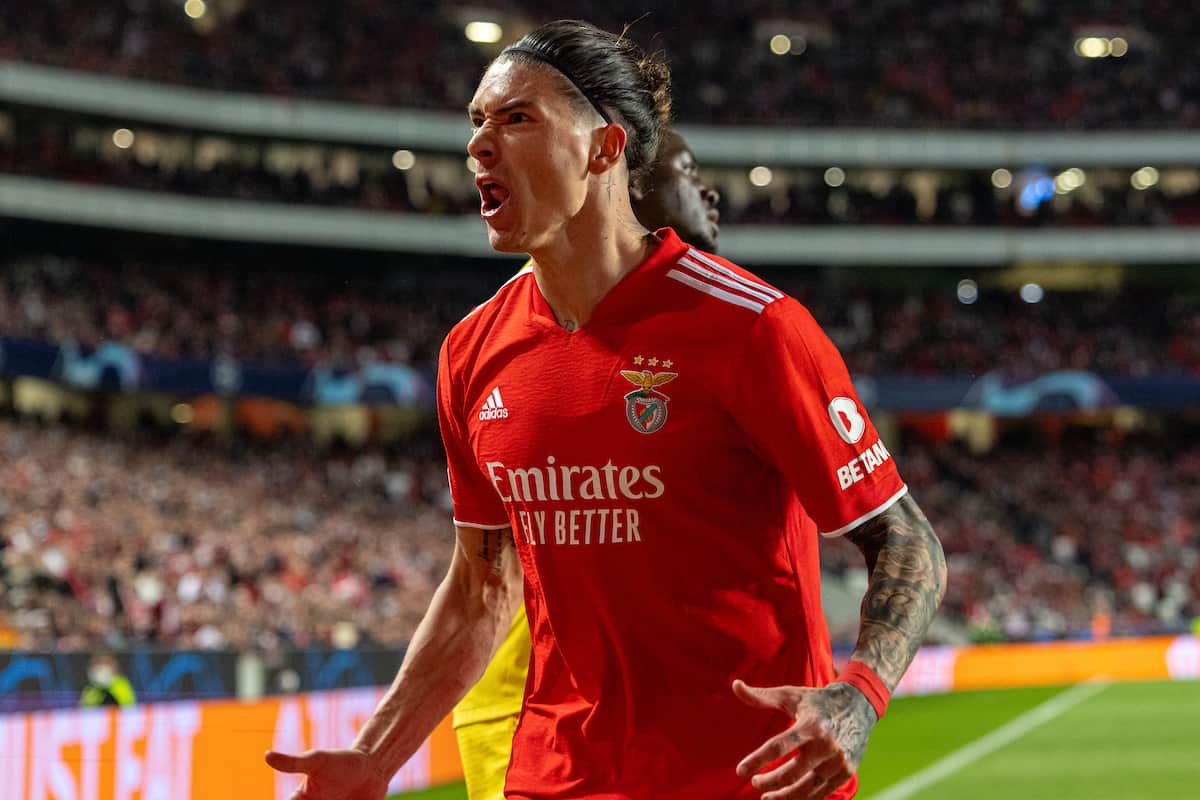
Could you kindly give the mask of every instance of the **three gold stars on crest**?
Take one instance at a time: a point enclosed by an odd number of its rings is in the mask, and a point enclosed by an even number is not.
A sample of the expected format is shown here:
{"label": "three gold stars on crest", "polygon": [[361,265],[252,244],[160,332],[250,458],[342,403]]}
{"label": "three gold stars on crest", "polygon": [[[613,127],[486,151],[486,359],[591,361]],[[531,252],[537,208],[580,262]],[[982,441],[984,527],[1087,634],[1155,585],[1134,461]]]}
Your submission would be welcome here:
{"label": "three gold stars on crest", "polygon": [[674,362],[671,359],[661,360],[656,357],[652,357],[648,359],[639,354],[633,358],[633,363],[638,366],[640,366],[644,363],[652,367],[659,366],[661,363],[661,366],[668,369],[672,367]]}

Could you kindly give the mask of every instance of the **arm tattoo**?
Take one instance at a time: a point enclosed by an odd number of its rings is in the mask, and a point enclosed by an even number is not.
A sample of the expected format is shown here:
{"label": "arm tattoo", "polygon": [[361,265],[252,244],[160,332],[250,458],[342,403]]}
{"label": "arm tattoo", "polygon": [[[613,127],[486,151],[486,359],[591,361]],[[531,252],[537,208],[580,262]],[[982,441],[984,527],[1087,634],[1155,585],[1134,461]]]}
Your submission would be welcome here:
{"label": "arm tattoo", "polygon": [[[865,752],[871,730],[878,720],[874,709],[860,691],[846,684],[834,682],[821,691],[812,695],[812,702],[822,718],[828,721],[830,729],[852,766],[857,767]],[[804,732],[797,732],[801,740],[805,738]],[[797,746],[803,745],[803,741],[798,741]]]}
{"label": "arm tattoo", "polygon": [[853,659],[862,661],[873,669],[893,691],[915,655],[936,612],[945,590],[946,564],[942,548],[928,521],[911,496],[905,495],[893,507],[846,535],[863,553],[870,573],[869,584],[861,606],[861,627]]}
{"label": "arm tattoo", "polygon": [[505,529],[482,532],[482,539],[479,557],[489,564],[492,575],[498,575],[503,571],[504,555],[506,549],[511,543],[511,529]]}

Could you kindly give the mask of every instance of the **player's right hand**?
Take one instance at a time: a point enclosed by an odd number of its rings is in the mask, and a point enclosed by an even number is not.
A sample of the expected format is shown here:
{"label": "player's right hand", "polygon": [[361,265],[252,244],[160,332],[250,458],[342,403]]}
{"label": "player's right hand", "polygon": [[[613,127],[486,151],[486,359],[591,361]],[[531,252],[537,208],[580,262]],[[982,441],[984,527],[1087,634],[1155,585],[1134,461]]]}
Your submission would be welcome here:
{"label": "player's right hand", "polygon": [[366,753],[356,749],[340,749],[336,750],[311,750],[299,755],[290,755],[269,750],[265,756],[266,763],[274,769],[284,773],[305,775],[304,782],[291,796],[289,800],[385,800],[389,780],[378,772]]}

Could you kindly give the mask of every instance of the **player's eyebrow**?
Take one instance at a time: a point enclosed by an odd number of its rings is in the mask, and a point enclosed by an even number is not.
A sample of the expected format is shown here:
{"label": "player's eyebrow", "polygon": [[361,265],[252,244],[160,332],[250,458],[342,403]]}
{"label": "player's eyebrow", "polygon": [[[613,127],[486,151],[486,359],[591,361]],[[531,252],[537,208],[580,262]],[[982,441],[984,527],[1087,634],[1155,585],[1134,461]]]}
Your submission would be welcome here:
{"label": "player's eyebrow", "polygon": [[[509,102],[496,109],[494,113],[498,115],[503,114],[521,108],[533,107],[534,101],[522,98]],[[469,117],[483,116],[484,112],[481,108],[472,103],[467,109]]]}

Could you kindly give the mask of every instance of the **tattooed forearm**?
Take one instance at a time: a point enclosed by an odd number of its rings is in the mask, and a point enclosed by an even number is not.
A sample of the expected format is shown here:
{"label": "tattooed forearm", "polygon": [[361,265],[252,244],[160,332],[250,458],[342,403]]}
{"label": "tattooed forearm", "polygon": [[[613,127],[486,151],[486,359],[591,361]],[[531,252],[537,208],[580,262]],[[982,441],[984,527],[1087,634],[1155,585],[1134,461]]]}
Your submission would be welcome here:
{"label": "tattooed forearm", "polygon": [[946,565],[942,548],[928,521],[911,496],[906,495],[891,508],[847,535],[864,554],[870,575],[868,588],[863,600],[861,628],[853,658],[871,667],[892,690],[896,686],[911,662],[933,619],[945,591]]}
{"label": "tattooed forearm", "polygon": [[878,720],[876,713],[863,694],[849,685],[836,682],[825,688],[829,691],[814,694],[812,701],[824,719],[828,720],[830,727],[852,765],[857,766],[865,752],[871,729]]}
{"label": "tattooed forearm", "polygon": [[490,571],[494,575],[498,575],[503,571],[504,565],[505,551],[507,547],[511,546],[511,528],[492,531],[483,531],[481,545],[479,553],[479,557],[489,564]]}

